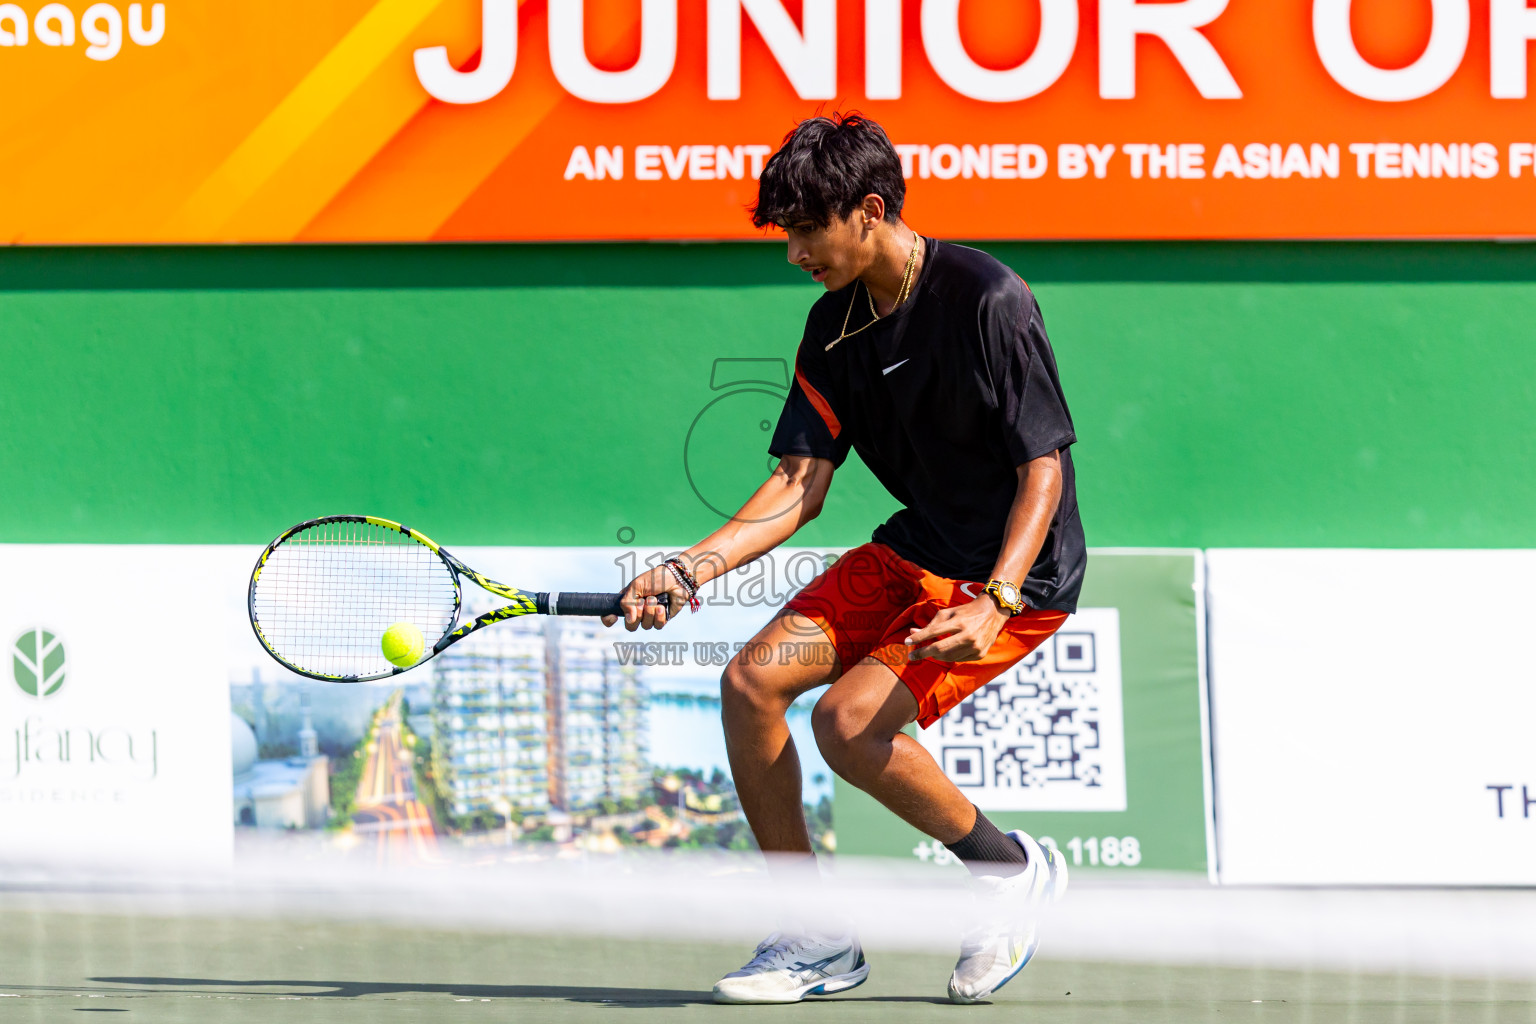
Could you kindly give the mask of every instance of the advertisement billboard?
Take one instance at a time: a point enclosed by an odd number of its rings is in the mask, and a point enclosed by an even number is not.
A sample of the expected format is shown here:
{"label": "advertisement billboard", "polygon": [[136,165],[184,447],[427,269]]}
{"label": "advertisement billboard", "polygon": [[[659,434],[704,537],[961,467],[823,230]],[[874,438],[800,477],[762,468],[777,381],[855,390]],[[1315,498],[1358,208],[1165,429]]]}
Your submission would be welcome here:
{"label": "advertisement billboard", "polygon": [[225,641],[220,579],[201,547],[74,545],[0,545],[0,642],[6,644],[0,676],[0,862],[51,869],[96,866],[124,869],[227,864],[231,854],[230,786],[223,768],[230,760],[227,692],[222,684]]}
{"label": "advertisement billboard", "polygon": [[1529,739],[1536,703],[1529,625],[1536,611],[1528,580],[1536,569],[1536,551],[1214,550],[1208,552],[1211,614],[1211,669],[1221,881],[1241,884],[1536,885],[1536,748]]}
{"label": "advertisement billboard", "polygon": [[[236,851],[278,830],[380,863],[404,866],[440,863],[463,847],[516,857],[538,842],[603,854],[628,849],[746,850],[753,844],[736,792],[721,723],[720,674],[788,598],[837,556],[837,550],[782,547],[705,585],[698,613],[684,612],[659,632],[605,628],[596,617],[527,615],[481,629],[407,671],[373,683],[337,684],[301,677],[278,664],[256,640],[248,618],[244,588],[259,548],[200,546],[222,581],[227,653],[223,662],[235,741],[233,775]],[[636,547],[453,546],[454,554],[488,575],[538,590],[613,592],[670,553]],[[806,817],[818,850],[833,847],[832,772],[818,751],[809,721],[817,690],[793,704],[785,715],[802,755]],[[505,602],[465,582],[464,622]],[[794,643],[749,652],[771,664],[790,664],[805,653]]]}
{"label": "advertisement billboard", "polygon": [[[1071,867],[1127,873],[1141,871],[1215,872],[1209,794],[1210,762],[1204,671],[1203,557],[1199,551],[1091,550],[1080,610],[1043,646],[916,737],[978,808],[1004,829],[1021,828],[1063,851]],[[838,853],[909,858],[940,866],[958,863],[944,846],[907,825],[865,793],[840,781],[835,784],[834,815]]]}
{"label": "advertisement billboard", "polygon": [[1531,132],[1528,50],[1536,19],[1523,0],[1441,0],[1404,6],[1379,0],[1292,0],[1231,5],[1227,0],[535,0],[349,0],[256,5],[170,0],[154,3],[25,3],[0,6],[0,84],[13,100],[0,115],[8,197],[0,216],[3,237],[23,243],[89,243],[757,238],[745,215],[765,159],[794,122],[817,111],[860,109],[888,127],[911,183],[910,220],[927,233],[963,238],[1330,238],[1531,236],[1536,233],[1536,133]]}

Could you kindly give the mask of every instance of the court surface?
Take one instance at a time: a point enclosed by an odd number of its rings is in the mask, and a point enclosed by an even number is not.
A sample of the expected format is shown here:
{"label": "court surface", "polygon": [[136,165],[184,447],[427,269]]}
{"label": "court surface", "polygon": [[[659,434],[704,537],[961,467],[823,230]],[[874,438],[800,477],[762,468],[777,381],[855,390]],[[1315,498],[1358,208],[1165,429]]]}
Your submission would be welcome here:
{"label": "court surface", "polygon": [[952,957],[885,948],[868,935],[871,980],[850,994],[786,1007],[729,1007],[710,1004],[708,987],[717,976],[738,966],[751,950],[739,942],[651,942],[600,936],[509,934],[364,921],[300,921],[278,916],[172,916],[92,913],[46,908],[0,894],[0,1021],[79,1021],[79,1011],[161,1022],[587,1021],[629,1019],[878,1021],[882,1024],[934,1020],[1092,1022],[1139,1024],[1264,1021],[1331,1022],[1536,1022],[1536,984],[1528,980],[1466,979],[1408,974],[1089,962],[1053,957],[1047,949],[989,1005],[954,1007],[942,998]]}

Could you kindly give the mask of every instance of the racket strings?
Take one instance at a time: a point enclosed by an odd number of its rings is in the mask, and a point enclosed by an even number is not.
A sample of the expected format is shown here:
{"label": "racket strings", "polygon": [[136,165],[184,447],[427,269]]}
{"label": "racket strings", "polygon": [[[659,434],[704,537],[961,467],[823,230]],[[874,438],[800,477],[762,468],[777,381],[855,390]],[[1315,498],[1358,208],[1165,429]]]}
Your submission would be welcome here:
{"label": "racket strings", "polygon": [[254,597],[256,620],[269,646],[283,659],[308,672],[336,677],[385,675],[394,670],[381,649],[382,634],[395,623],[409,622],[421,631],[428,648],[452,627],[457,609],[457,593],[452,573],[432,549],[397,531],[367,522],[321,522],[287,539],[271,552],[257,582]]}

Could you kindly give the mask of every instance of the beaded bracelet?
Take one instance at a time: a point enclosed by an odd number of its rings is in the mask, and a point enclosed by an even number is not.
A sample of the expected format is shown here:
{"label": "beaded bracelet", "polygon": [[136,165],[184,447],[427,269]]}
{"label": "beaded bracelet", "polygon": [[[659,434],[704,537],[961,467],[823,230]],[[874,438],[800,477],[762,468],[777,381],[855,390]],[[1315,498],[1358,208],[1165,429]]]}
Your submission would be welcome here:
{"label": "beaded bracelet", "polygon": [[700,606],[700,599],[696,596],[699,586],[695,577],[676,559],[669,559],[661,563],[668,569],[679,584],[688,594],[688,603],[691,610],[696,612]]}

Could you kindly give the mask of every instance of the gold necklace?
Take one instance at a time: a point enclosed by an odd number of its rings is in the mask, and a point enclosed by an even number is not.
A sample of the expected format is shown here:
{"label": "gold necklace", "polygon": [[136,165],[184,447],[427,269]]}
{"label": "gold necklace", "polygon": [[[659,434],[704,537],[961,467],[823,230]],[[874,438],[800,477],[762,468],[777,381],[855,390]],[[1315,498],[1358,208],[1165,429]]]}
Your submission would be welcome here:
{"label": "gold necklace", "polygon": [[[842,340],[857,334],[883,319],[878,313],[870,291],[866,284],[864,287],[872,319],[868,323],[848,333],[847,327],[856,299],[858,287],[864,283],[858,279],[855,286],[855,294],[851,298],[849,307],[839,337],[826,345],[823,351],[829,351]],[[914,277],[917,256],[922,238],[914,233],[914,244],[907,259],[901,284],[891,312],[895,311],[909,296]]]}

